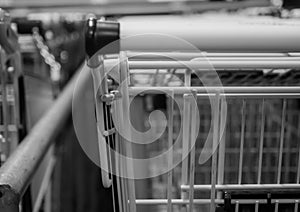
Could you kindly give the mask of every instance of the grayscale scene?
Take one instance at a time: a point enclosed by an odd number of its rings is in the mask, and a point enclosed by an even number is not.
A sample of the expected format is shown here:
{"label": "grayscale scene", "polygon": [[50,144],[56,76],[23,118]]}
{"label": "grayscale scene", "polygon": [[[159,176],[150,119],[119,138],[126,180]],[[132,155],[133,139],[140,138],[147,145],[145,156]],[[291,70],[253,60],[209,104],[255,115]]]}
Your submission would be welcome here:
{"label": "grayscale scene", "polygon": [[0,0],[0,212],[300,212],[300,0]]}

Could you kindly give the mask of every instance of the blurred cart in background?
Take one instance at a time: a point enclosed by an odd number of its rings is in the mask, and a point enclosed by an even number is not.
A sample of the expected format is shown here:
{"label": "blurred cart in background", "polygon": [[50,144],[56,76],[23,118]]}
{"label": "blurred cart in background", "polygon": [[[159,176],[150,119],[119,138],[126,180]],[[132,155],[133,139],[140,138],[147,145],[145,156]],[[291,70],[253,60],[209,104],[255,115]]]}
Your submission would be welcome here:
{"label": "blurred cart in background", "polygon": [[5,162],[7,158],[10,154],[17,146],[19,142],[20,136],[23,127],[21,121],[21,116],[22,112],[20,106],[20,99],[21,101],[20,93],[19,82],[23,73],[22,74],[21,65],[20,46],[19,48],[16,32],[12,29],[9,15],[4,11],[0,9],[0,75],[1,85],[0,94],[1,92],[0,101],[0,124],[0,165]]}

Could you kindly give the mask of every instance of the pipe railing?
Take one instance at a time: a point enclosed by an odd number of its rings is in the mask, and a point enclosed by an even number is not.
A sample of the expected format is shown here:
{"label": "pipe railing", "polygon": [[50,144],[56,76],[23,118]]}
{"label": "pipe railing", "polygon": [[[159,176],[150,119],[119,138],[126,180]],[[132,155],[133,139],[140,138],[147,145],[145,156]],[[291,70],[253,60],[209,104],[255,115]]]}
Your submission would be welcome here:
{"label": "pipe railing", "polygon": [[[65,88],[53,105],[31,130],[17,148],[10,156],[0,169],[0,211],[8,212],[9,211],[19,211],[19,204],[22,197],[33,177],[50,146],[55,142],[56,136],[60,133],[71,114],[71,110],[73,91],[78,74],[78,72],[65,87]],[[82,77],[89,74],[81,75]]]}

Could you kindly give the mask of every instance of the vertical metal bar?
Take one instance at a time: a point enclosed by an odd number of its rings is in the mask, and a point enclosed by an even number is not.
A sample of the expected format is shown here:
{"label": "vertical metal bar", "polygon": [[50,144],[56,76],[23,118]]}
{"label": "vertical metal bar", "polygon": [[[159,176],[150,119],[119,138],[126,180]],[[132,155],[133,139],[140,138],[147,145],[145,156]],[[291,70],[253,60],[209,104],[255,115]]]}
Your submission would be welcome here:
{"label": "vertical metal bar", "polygon": [[263,150],[264,141],[265,123],[265,99],[262,100],[261,111],[261,123],[260,140],[259,152],[258,169],[257,184],[260,184],[261,182],[262,168]]}
{"label": "vertical metal bar", "polygon": [[195,92],[192,97],[191,94],[189,98],[190,100],[191,106],[190,121],[191,119],[190,136],[190,145],[192,145],[194,146],[191,146],[190,161],[190,168],[189,191],[189,211],[192,212],[193,212],[194,200],[194,187],[195,167],[195,157],[196,141],[197,137],[196,133],[197,121],[196,117],[197,111],[197,96]]}
{"label": "vertical metal bar", "polygon": [[258,212],[259,210],[259,201],[256,201],[255,204],[255,212]]}
{"label": "vertical metal bar", "polygon": [[[123,197],[124,205],[124,211],[127,212],[132,212],[130,211],[129,200],[130,202],[129,197],[128,181],[129,180],[124,177],[121,177],[121,181],[122,189],[123,194],[122,194],[124,198]],[[126,162],[123,160],[121,160],[120,163],[121,164],[120,171],[121,169],[122,176],[126,176],[127,166]],[[123,145],[124,140],[122,139],[120,144],[121,150],[121,154],[126,154],[125,152],[124,143]]]}
{"label": "vertical metal bar", "polygon": [[[296,183],[299,184],[300,180],[300,145],[299,143],[298,150],[298,163],[297,172],[297,176]],[[299,139],[300,137],[300,113],[298,116],[298,127],[297,125],[298,129],[298,134],[297,132],[298,136],[297,139]]]}
{"label": "vertical metal bar", "polygon": [[[291,156],[293,154],[290,154],[291,150],[292,150],[291,145],[292,138],[291,131],[287,130],[287,132],[285,138],[285,148],[283,149],[287,150],[284,152],[286,153],[284,159],[285,168],[284,173],[284,183],[288,181],[289,181],[291,174],[294,171],[290,168],[292,168],[290,164]],[[286,120],[285,120],[287,127],[288,125],[288,114],[286,116]]]}
{"label": "vertical metal bar", "polygon": [[[120,158],[119,165],[120,163],[120,182],[122,195],[123,205],[124,212],[130,212],[129,204],[128,190],[128,186],[127,182],[125,178],[126,174],[127,166],[126,162]],[[119,117],[120,125],[119,123],[120,128],[119,128],[121,132],[124,131],[124,124],[123,109],[122,100],[120,100],[119,109]],[[126,150],[124,146],[126,141],[124,139],[120,134],[119,136],[119,142],[120,154],[122,155],[126,155]]]}
{"label": "vertical metal bar", "polygon": [[[113,207],[113,211],[116,212],[116,208],[115,191],[115,186],[113,176],[114,171],[113,170],[112,157],[110,149],[113,148],[115,148],[115,143],[113,135],[109,135],[108,138],[109,141],[107,142],[111,145],[107,145],[109,146],[108,154],[109,160],[109,164],[111,172],[112,186],[112,191]],[[107,114],[107,118],[108,122],[107,123],[107,129],[111,129],[113,127],[111,111],[109,110],[112,109],[107,106],[106,108]]]}
{"label": "vertical metal bar", "polygon": [[242,118],[241,133],[240,150],[239,161],[239,165],[238,180],[238,184],[241,184],[242,182],[243,163],[244,144],[245,134],[245,118],[246,114],[245,113],[246,101],[247,100],[243,99],[242,106]]}
{"label": "vertical metal bar", "polygon": [[[129,93],[128,89],[129,81],[128,75],[129,71],[128,63],[128,59],[125,52],[121,52],[120,55],[121,64],[120,67],[120,80],[122,85],[123,83],[123,90],[121,91],[122,97],[123,114],[124,126],[128,126],[129,127],[125,127],[126,134],[131,140],[131,136],[130,127],[131,125],[130,120],[130,116]],[[135,212],[136,210],[135,192],[135,188],[134,179],[127,179],[129,192],[129,200],[130,212]],[[132,151],[132,147],[130,143],[130,139],[129,142],[125,142],[125,146],[126,156],[129,157],[133,157]],[[133,163],[130,163],[125,165],[127,165],[127,173],[134,174]]]}
{"label": "vertical metal bar", "polygon": [[[120,154],[123,154],[121,146],[123,141],[121,137],[117,131],[116,134],[116,152],[119,153],[117,156],[116,161],[116,172],[117,186],[118,196],[119,208],[120,212],[127,211],[128,211],[127,207],[128,203],[127,195],[126,195],[124,186],[124,182],[122,178],[123,174],[123,166],[122,161],[120,158]],[[119,130],[122,131],[123,124],[122,126],[123,120],[122,111],[121,100],[117,100],[112,103],[112,105],[114,108],[114,112],[113,116],[115,116],[115,120],[119,120],[114,123],[117,129],[121,129]]]}
{"label": "vertical metal bar", "polygon": [[[191,114],[190,107],[190,102],[188,101],[188,97],[187,95],[183,95],[183,122],[182,143],[182,168],[181,172],[182,176],[182,184],[187,186],[188,182],[188,175],[189,169],[188,171],[189,157],[188,157],[190,146],[190,142],[189,144],[190,138],[190,130],[189,132],[190,126],[190,112]],[[184,79],[184,85],[190,88],[191,84],[191,72],[192,71],[188,70],[185,72]],[[187,199],[187,193],[186,191],[182,191],[181,194],[181,198],[184,199],[182,200]],[[182,205],[181,209],[182,211],[186,211],[186,205]]]}
{"label": "vertical metal bar", "polygon": [[170,151],[172,149],[173,145],[173,128],[174,122],[173,124],[174,106],[174,91],[171,91],[169,95],[168,114],[168,149],[170,152],[169,151],[168,158],[168,183],[167,192],[168,204],[167,211],[170,212],[172,211],[172,179],[173,175],[172,174],[173,156],[173,151]]}
{"label": "vertical metal bar", "polygon": [[[249,116],[247,119],[247,128],[249,128],[250,129],[249,131],[251,132],[251,128],[252,128],[258,125],[258,121],[259,123],[260,121],[256,115],[258,110],[257,105],[250,101],[249,102],[249,107],[245,109],[250,110],[246,112],[248,112]],[[243,177],[246,183],[247,182],[254,182],[254,176],[253,176],[249,174],[245,174]],[[249,144],[247,150],[245,147],[246,151],[249,151],[250,148],[252,148],[253,144],[250,145]],[[249,167],[248,163],[247,165],[250,169],[249,168],[250,173],[253,169],[252,167]],[[253,154],[247,156],[251,158],[250,160],[253,159]],[[252,138],[251,134],[250,136],[247,136],[251,138]]]}
{"label": "vertical metal bar", "polygon": [[188,71],[187,69],[184,75],[184,80],[185,86],[190,87],[191,85],[191,70],[188,69]]}
{"label": "vertical metal bar", "polygon": [[[118,201],[118,207],[120,212],[124,212],[128,211],[128,199],[125,190],[124,180],[122,176],[124,176],[123,169],[123,162],[121,159],[120,155],[123,154],[122,147],[123,143],[123,139],[120,135],[118,131],[116,129],[115,140],[115,150],[117,154],[116,155],[115,161],[116,171],[116,178]],[[114,122],[115,128],[121,130],[119,131],[123,131],[123,120],[122,101],[123,100],[119,99],[117,100],[112,102],[113,111],[112,115],[116,121]]]}
{"label": "vertical metal bar", "polygon": [[[126,175],[123,173],[125,172],[124,169],[125,169],[124,165],[124,161],[120,159],[119,163],[120,165],[120,174],[121,172],[120,182],[122,195],[123,205],[124,212],[129,212],[128,197],[128,193],[126,192],[128,192],[126,187],[126,183],[124,177],[122,176]],[[124,153],[122,145],[123,139],[122,140],[120,135],[120,154],[124,154]]]}
{"label": "vertical metal bar", "polygon": [[294,212],[298,212],[298,210],[299,200],[295,200],[295,203]]}
{"label": "vertical metal bar", "polygon": [[[218,153],[218,169],[217,176],[218,174],[217,184],[220,185],[224,183],[224,177],[225,155],[225,140],[226,126],[224,129],[223,135],[220,128],[221,126],[225,126],[225,121],[222,115],[223,114],[225,113],[224,98],[224,97],[221,98],[220,107],[220,118],[219,131],[219,135],[220,141]],[[222,198],[222,192],[218,192],[218,198]]]}
{"label": "vertical metal bar", "polygon": [[[118,204],[119,212],[123,212],[124,208],[123,199],[121,187],[120,170],[120,158],[118,155],[116,159],[115,157],[116,174],[117,193],[118,197]],[[116,152],[119,153],[120,149],[119,139],[119,135],[117,133],[116,136]]]}
{"label": "vertical metal bar", "polygon": [[45,195],[44,206],[44,211],[47,212],[51,212],[52,210],[52,194],[53,196],[52,191],[52,181],[50,181]]}
{"label": "vertical metal bar", "polygon": [[[113,173],[111,171],[112,164],[111,163],[110,147],[111,139],[110,137],[112,136],[108,135],[110,136],[106,136],[107,145],[105,145],[106,150],[107,149],[108,165],[108,174],[109,174]],[[110,113],[108,105],[104,104],[103,106],[104,114],[106,117],[105,122],[104,124],[107,131],[110,129],[109,123],[110,119]]]}
{"label": "vertical metal bar", "polygon": [[[188,167],[189,157],[188,157],[190,146],[190,130],[189,132],[190,126],[190,112],[191,114],[190,107],[190,101],[188,101],[188,96],[189,95],[185,94],[183,96],[183,123],[182,142],[182,168],[181,172],[182,178],[182,183],[183,185],[187,185],[188,183],[188,171],[189,173]],[[181,193],[181,197],[183,200],[187,199],[187,193],[186,191],[182,191]],[[186,205],[183,205],[181,210],[186,209]]]}
{"label": "vertical metal bar", "polygon": [[285,126],[286,122],[285,123],[286,113],[287,101],[285,98],[283,101],[283,105],[281,121],[281,126],[280,139],[279,156],[278,166],[277,179],[277,184],[280,184],[281,178],[282,162],[283,153],[284,137]]}
{"label": "vertical metal bar", "polygon": [[[125,175],[126,177],[125,169],[126,171],[126,163],[123,161],[119,155],[118,159],[119,167],[118,165],[119,170],[120,178],[119,176],[120,184],[120,191],[121,191],[119,195],[123,196],[122,197],[121,199],[122,201],[122,205],[124,212],[129,212],[128,197],[128,191],[126,182],[124,178]],[[120,131],[122,132],[124,127],[123,122],[123,111],[122,100],[118,100],[116,101],[118,104],[118,113],[117,113],[119,122],[118,123]],[[123,155],[127,155],[126,154],[124,150],[124,142],[125,142],[121,135],[118,134],[118,141],[116,146],[117,146],[119,150],[119,154]]]}
{"label": "vertical metal bar", "polygon": [[159,73],[159,69],[157,69],[155,74],[153,74],[153,77],[151,85],[152,83],[152,86],[156,86],[157,82],[157,77]]}
{"label": "vertical metal bar", "polygon": [[277,199],[275,202],[275,212],[278,212],[279,205],[279,201]]}
{"label": "vertical metal bar", "polygon": [[235,212],[238,212],[239,210],[239,201],[236,201],[235,208]]}
{"label": "vertical metal bar", "polygon": [[213,108],[214,106],[213,113],[213,134],[212,153],[212,160],[211,179],[211,197],[210,212],[215,212],[215,201],[216,195],[215,197],[216,187],[216,182],[217,156],[217,152],[213,152],[216,150],[217,151],[216,147],[217,147],[219,139],[219,120],[220,116],[219,112],[220,98],[220,94],[218,90],[217,92],[214,101],[214,103]]}

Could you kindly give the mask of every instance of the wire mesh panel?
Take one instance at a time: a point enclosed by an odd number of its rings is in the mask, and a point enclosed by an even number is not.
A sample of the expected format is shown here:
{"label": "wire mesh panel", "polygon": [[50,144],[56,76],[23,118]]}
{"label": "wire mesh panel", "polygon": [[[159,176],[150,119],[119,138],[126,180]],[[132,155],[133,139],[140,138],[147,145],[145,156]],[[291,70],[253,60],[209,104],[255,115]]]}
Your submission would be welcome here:
{"label": "wire mesh panel", "polygon": [[[107,187],[114,186],[113,191],[117,194],[115,211],[280,211],[298,211],[300,166],[299,141],[299,105],[300,91],[295,80],[299,66],[297,57],[278,54],[278,57],[257,54],[233,56],[232,54],[206,55],[204,59],[216,69],[216,76],[203,64],[203,60],[194,60],[200,56],[189,53],[175,53],[178,60],[166,59],[165,54],[122,52],[111,57],[95,57],[92,64],[96,64],[92,70],[96,97],[96,108],[97,114],[100,157],[103,184]],[[133,160],[125,160],[122,155],[132,158],[158,157],[163,152],[169,152],[162,163],[149,162],[147,167],[141,167]],[[152,177],[148,179],[135,178],[134,175],[140,175],[135,169],[141,169]],[[138,138],[135,133],[136,128],[149,132]],[[221,82],[217,87],[214,81],[219,77]],[[154,142],[147,142],[149,137],[154,138]],[[159,108],[162,113],[152,113]],[[140,139],[142,143],[136,144],[136,138]],[[113,154],[110,148],[120,154]],[[175,161],[181,161],[174,166]],[[105,117],[103,122],[100,117]],[[114,173],[114,177],[109,173]]]}

